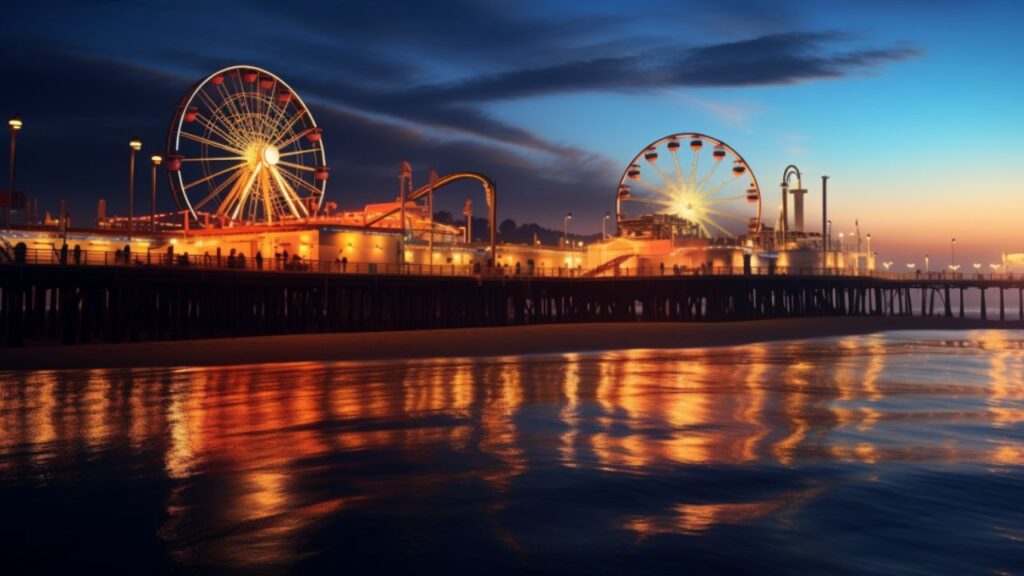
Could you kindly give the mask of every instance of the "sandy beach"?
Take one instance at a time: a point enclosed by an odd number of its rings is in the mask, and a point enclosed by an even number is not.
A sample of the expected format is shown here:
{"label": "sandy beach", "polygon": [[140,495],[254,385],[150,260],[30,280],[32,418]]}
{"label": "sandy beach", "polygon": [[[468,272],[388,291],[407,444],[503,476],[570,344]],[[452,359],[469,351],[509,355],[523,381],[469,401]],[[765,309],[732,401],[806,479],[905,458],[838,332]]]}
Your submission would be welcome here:
{"label": "sandy beach", "polygon": [[660,349],[728,346],[769,341],[792,340],[904,330],[1024,329],[1024,323],[938,318],[859,318],[805,318],[726,323],[621,323],[575,324],[389,332],[294,335],[175,341],[67,346],[48,346],[0,349],[0,369],[17,370],[177,366],[205,366],[304,361],[338,361],[492,356],[576,352],[637,348]]}

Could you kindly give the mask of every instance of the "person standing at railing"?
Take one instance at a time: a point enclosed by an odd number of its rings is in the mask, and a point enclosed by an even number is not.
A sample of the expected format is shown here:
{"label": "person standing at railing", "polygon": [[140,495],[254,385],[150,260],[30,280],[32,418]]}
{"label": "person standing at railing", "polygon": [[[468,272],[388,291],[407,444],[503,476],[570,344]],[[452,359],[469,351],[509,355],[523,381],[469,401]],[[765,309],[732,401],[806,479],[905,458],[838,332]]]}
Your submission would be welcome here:
{"label": "person standing at railing", "polygon": [[61,248],[60,253],[60,265],[66,265],[68,261],[68,247],[66,243],[64,243]]}
{"label": "person standing at railing", "polygon": [[343,256],[341,259],[341,270],[343,273],[346,272],[348,263],[347,256]]}
{"label": "person standing at railing", "polygon": [[80,265],[81,261],[81,257],[82,251],[80,245],[76,244],[73,250],[73,257],[75,265]]}
{"label": "person standing at railing", "polygon": [[256,266],[258,270],[262,270],[263,268],[263,259],[262,255],[260,251],[257,251],[255,258]]}
{"label": "person standing at railing", "polygon": [[125,265],[131,265],[131,254],[130,245],[125,245],[123,252],[124,256],[124,261]]}

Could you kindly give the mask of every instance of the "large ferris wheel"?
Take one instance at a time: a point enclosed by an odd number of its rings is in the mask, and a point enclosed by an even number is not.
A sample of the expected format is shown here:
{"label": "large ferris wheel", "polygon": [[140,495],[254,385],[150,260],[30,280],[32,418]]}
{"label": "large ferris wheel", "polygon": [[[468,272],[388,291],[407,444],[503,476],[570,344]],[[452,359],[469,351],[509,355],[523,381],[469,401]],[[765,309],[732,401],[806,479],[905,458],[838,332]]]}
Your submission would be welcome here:
{"label": "large ferris wheel", "polygon": [[232,66],[215,72],[194,86],[176,110],[169,129],[167,166],[172,190],[181,209],[187,210],[197,219],[200,212],[210,213],[222,219],[246,223],[274,223],[313,216],[322,204],[329,172],[326,161],[321,129],[297,93],[279,77],[265,70],[250,66]]}
{"label": "large ferris wheel", "polygon": [[718,237],[734,238],[745,233],[755,233],[761,230],[761,195],[755,175],[741,155],[722,141],[699,133],[676,133],[652,142],[633,158],[623,173],[616,194],[616,214],[620,232],[627,221],[641,214],[656,214],[676,217],[687,223],[696,235],[707,238]]}

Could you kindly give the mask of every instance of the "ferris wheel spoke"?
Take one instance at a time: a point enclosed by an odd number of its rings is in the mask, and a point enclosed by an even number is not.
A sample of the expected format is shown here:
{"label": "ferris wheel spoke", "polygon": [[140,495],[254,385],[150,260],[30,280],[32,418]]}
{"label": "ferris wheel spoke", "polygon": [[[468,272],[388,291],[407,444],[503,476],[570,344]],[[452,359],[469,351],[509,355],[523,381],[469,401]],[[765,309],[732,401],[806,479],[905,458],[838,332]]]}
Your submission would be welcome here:
{"label": "ferris wheel spoke", "polygon": [[243,174],[243,170],[238,170],[212,189],[210,193],[199,202],[193,205],[193,209],[198,211],[210,201],[219,196],[220,193],[239,178]]}
{"label": "ferris wheel spoke", "polygon": [[707,183],[715,173],[722,161],[718,160],[713,163],[711,168],[701,179],[700,183],[694,188],[693,193],[700,196],[702,190]]}
{"label": "ferris wheel spoke", "polygon": [[[210,113],[206,119],[210,124],[209,129],[213,130],[215,126],[220,125],[217,129],[225,140],[234,145],[239,146],[243,144],[242,136],[245,131],[233,121],[232,117],[226,115],[221,112],[221,107],[216,104],[202,89],[197,94],[207,107]],[[198,115],[197,118],[204,116]]]}
{"label": "ferris wheel spoke", "polygon": [[678,151],[675,149],[669,149],[672,157],[675,174],[677,182],[684,182],[684,178],[680,162],[678,156]]}
{"label": "ferris wheel spoke", "polygon": [[285,161],[278,161],[278,165],[285,166],[293,169],[305,171],[310,172],[315,172],[316,170],[314,167],[306,166]]}
{"label": "ferris wheel spoke", "polygon": [[[235,99],[226,87],[229,83],[223,83],[217,87],[217,91],[221,98],[223,105],[213,109],[224,119],[226,125],[230,119],[230,123],[233,127],[233,132],[237,133],[241,137],[251,137],[251,133],[246,125],[245,118],[241,111],[235,103]],[[231,114],[220,114],[222,108]]]}
{"label": "ferris wheel spoke", "polygon": [[244,164],[237,164],[208,175],[198,180],[183,185],[183,190],[187,190],[195,186],[212,180],[227,173],[244,167]]}
{"label": "ferris wheel spoke", "polygon": [[714,185],[709,188],[702,193],[698,195],[698,198],[702,200],[707,198],[712,195],[722,190],[735,182],[737,177],[734,177]]}
{"label": "ferris wheel spoke", "polygon": [[659,176],[668,188],[678,193],[683,193],[679,186],[683,184],[682,182],[678,183],[673,182],[655,163],[651,163],[650,166]]}
{"label": "ferris wheel spoke", "polygon": [[322,191],[318,188],[297,175],[285,170],[286,171],[280,171],[282,175],[286,176],[290,180],[294,182],[317,197],[322,194]]}
{"label": "ferris wheel spoke", "polygon": [[[294,128],[295,124],[305,116],[305,111],[298,103],[294,103],[295,110],[295,114],[282,123],[282,127],[273,136],[272,141],[276,142],[290,132]],[[278,145],[279,148],[284,148],[284,145]]]}
{"label": "ferris wheel spoke", "polygon": [[223,131],[216,123],[213,117],[207,117],[201,114],[197,114],[196,119],[200,125],[204,126],[209,132],[215,134],[227,143],[235,146],[242,147],[243,142],[238,138],[237,134],[233,136]]}
{"label": "ferris wheel spoke", "polygon": [[195,162],[218,161],[245,161],[248,159],[243,156],[232,156],[228,157],[207,157],[185,158],[180,159],[183,162]]}
{"label": "ferris wheel spoke", "polygon": [[281,196],[284,200],[288,208],[296,218],[301,218],[298,207],[301,207],[304,215],[308,217],[308,211],[306,211],[301,199],[295,191],[285,180],[282,174],[294,177],[286,171],[282,172],[275,166],[271,168],[271,172],[277,182],[281,192]]}
{"label": "ferris wheel spoke", "polygon": [[310,148],[306,149],[303,149],[284,153],[280,153],[279,156],[281,158],[289,157],[298,155],[310,153],[314,153],[320,151],[316,148]]}
{"label": "ferris wheel spoke", "polygon": [[259,162],[253,169],[251,173],[248,177],[244,186],[240,189],[238,199],[234,205],[234,209],[231,215],[231,219],[237,219],[241,209],[249,198],[250,193],[263,166],[263,162]]}
{"label": "ferris wheel spoke", "polygon": [[718,198],[707,201],[705,205],[709,206],[713,206],[730,202],[740,201],[746,199],[746,194],[739,195],[725,198]]}
{"label": "ferris wheel spoke", "polygon": [[310,133],[314,128],[308,128],[295,133],[286,140],[274,145],[279,149],[283,149]]}
{"label": "ferris wheel spoke", "polygon": [[244,152],[237,148],[211,140],[201,136],[184,131],[180,131],[180,135],[184,138],[203,144],[225,151],[240,155]]}
{"label": "ferris wheel spoke", "polygon": [[635,181],[644,187],[670,200],[673,198],[672,194],[666,191],[662,188],[651,182],[641,177]]}
{"label": "ferris wheel spoke", "polygon": [[267,174],[268,170],[262,170],[260,174],[260,181],[261,195],[260,193],[264,208],[264,215],[268,224],[273,222],[275,211],[273,208],[271,199],[272,187]]}
{"label": "ferris wheel spoke", "polygon": [[671,203],[665,201],[649,199],[642,198],[638,198],[634,197],[624,201],[633,202],[641,204],[648,205],[660,208],[667,208],[671,207]]}
{"label": "ferris wheel spoke", "polygon": [[697,174],[699,162],[700,149],[695,149],[697,150],[693,150],[693,156],[690,169],[688,184],[689,189],[695,189],[696,185]]}

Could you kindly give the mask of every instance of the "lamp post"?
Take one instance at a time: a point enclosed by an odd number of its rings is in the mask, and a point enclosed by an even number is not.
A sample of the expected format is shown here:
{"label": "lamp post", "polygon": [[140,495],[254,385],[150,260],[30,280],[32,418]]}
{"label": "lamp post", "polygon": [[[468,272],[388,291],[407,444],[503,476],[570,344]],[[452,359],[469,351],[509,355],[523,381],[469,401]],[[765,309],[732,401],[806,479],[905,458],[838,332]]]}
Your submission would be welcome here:
{"label": "lamp post", "polygon": [[136,153],[141,149],[142,144],[137,136],[131,139],[129,143],[130,151],[130,165],[129,188],[128,211],[128,239],[130,243],[132,237],[133,217],[134,187],[135,161]]}
{"label": "lamp post", "polygon": [[157,180],[157,167],[161,164],[163,159],[160,155],[153,155],[151,158],[152,165],[151,178],[151,205],[150,232],[154,234],[156,230],[155,221],[155,217],[156,211],[155,206],[156,202]]}
{"label": "lamp post", "polygon": [[572,213],[568,212],[564,217],[563,228],[563,247],[569,246],[568,241],[568,224],[572,217]]}
{"label": "lamp post", "polygon": [[871,253],[871,235],[870,233],[866,235],[867,245],[867,251],[870,255]]}
{"label": "lamp post", "polygon": [[952,238],[951,241],[951,268],[955,267],[956,266],[955,255],[956,238]]}
{"label": "lamp post", "polygon": [[928,273],[930,272],[930,258],[928,254],[926,254],[924,258],[925,262],[925,272]]}
{"label": "lamp post", "polygon": [[22,129],[23,123],[19,113],[9,119],[8,124],[11,136],[10,137],[9,166],[8,191],[8,202],[6,214],[5,226],[6,230],[11,228],[11,223],[14,200],[15,164],[16,135]]}
{"label": "lamp post", "polygon": [[605,240],[608,238],[606,228],[607,224],[610,219],[610,212],[606,212],[603,219],[602,224],[602,239]]}
{"label": "lamp post", "polygon": [[[826,231],[826,225],[830,226],[831,222],[827,218],[827,182],[829,177],[826,173],[821,176],[822,180],[822,230],[824,235]],[[827,253],[829,249],[830,235],[830,229],[826,238],[823,238],[823,245],[822,258],[823,272],[825,271],[827,264]]]}

